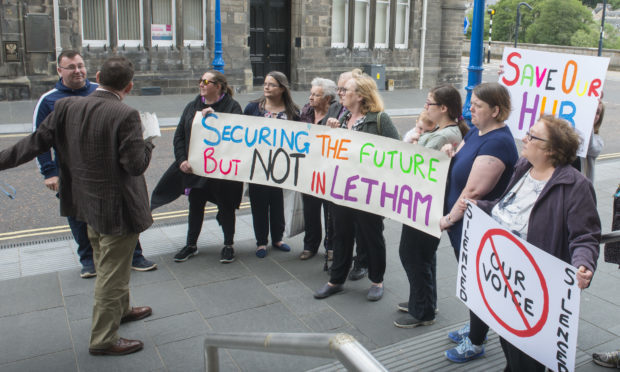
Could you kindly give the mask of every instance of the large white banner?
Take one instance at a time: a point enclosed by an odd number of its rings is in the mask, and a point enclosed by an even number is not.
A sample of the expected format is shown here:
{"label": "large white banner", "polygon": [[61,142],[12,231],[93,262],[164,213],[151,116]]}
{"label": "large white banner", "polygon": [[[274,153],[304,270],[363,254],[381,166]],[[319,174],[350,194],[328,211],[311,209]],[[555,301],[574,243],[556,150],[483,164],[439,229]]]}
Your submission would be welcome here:
{"label": "large white banner", "polygon": [[550,114],[569,121],[583,140],[577,154],[582,157],[586,155],[599,99],[601,95],[610,58],[556,53],[510,48],[505,48],[502,60],[504,72],[500,77],[500,83],[506,86],[511,94],[512,112],[507,122],[515,138],[521,139],[542,114]]}
{"label": "large white banner", "polygon": [[228,179],[274,186],[298,191],[349,207],[381,215],[403,223],[437,237],[441,235],[438,224],[443,211],[445,187],[450,160],[445,154],[419,146],[384,137],[342,129],[304,123],[259,117],[217,113],[204,118],[198,111],[193,123],[189,154],[189,161],[194,173],[201,176]]}
{"label": "large white banner", "polygon": [[458,271],[456,295],[475,313],[499,335],[553,371],[574,371],[579,317],[580,291],[577,285],[576,268],[519,238],[507,231],[475,205],[469,204],[465,213]]}

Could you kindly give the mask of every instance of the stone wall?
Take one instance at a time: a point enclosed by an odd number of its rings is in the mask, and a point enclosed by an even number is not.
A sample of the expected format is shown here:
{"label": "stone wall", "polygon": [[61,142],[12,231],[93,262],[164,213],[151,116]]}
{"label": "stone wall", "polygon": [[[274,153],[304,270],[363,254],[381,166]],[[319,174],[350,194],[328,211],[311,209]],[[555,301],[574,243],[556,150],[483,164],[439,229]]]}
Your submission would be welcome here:
{"label": "stone wall", "polygon": [[[172,47],[150,47],[150,25],[144,27],[145,45],[137,47],[116,46],[115,36],[105,48],[82,44],[79,0],[58,0],[58,14],[54,15],[54,0],[2,0],[0,4],[0,40],[4,42],[17,43],[19,57],[17,61],[8,61],[5,51],[0,55],[0,100],[35,99],[57,82],[56,54],[63,49],[77,49],[83,54],[91,80],[104,60],[113,55],[124,55],[133,61],[136,70],[134,94],[141,94],[143,88],[156,87],[164,94],[193,93],[197,91],[197,80],[211,65],[213,59],[214,17],[215,0],[206,0],[206,46],[189,48],[179,41]],[[367,64],[385,65],[385,78],[394,80],[396,88],[418,87],[420,79],[420,54],[422,18],[422,0],[411,0],[407,49],[388,48],[384,49],[331,48],[331,0],[291,0],[291,43],[290,47],[291,73],[290,79],[293,89],[308,89],[312,79],[318,75],[336,80],[340,73]],[[462,40],[461,30],[464,0],[428,0],[424,86],[429,87],[441,82],[460,84],[460,60]],[[221,0],[222,36],[226,72],[230,83],[240,92],[252,90],[252,72],[248,42],[251,0]],[[57,18],[58,33],[54,29],[54,23],[43,35],[53,35],[49,52],[32,52],[27,50],[24,17],[35,13]],[[181,1],[177,5],[177,38],[182,39]],[[302,42],[300,47],[295,46],[297,37]],[[53,40],[54,35],[59,35],[60,41]],[[107,0],[112,7],[116,0]],[[374,28],[373,19],[368,26]]]}

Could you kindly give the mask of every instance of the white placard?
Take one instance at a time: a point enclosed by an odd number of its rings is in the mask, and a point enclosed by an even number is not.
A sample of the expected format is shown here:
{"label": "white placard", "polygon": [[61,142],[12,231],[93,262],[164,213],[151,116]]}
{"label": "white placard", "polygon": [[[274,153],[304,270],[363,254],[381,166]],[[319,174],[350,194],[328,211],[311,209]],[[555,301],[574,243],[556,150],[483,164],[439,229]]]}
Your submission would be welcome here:
{"label": "white placard", "polygon": [[579,318],[580,290],[577,285],[576,268],[519,238],[507,231],[475,205],[469,204],[465,213],[458,269],[456,295],[479,317],[503,338],[553,371],[574,371]]}
{"label": "white placard", "polygon": [[545,52],[525,49],[505,48],[502,60],[504,71],[498,81],[507,87],[511,95],[512,113],[506,122],[515,138],[521,139],[529,129],[543,113],[555,115],[570,122],[583,140],[577,155],[585,157],[588,147],[599,99],[601,95],[610,58]]}

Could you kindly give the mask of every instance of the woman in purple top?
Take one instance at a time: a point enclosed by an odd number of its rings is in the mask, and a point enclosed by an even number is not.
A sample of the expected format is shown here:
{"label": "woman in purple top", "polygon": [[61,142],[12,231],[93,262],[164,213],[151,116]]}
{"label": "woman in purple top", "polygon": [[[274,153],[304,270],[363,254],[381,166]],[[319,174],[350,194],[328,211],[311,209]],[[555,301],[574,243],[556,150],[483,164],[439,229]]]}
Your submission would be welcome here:
{"label": "woman in purple top", "polygon": [[[452,146],[447,152],[453,156],[448,181],[448,189],[445,206],[446,215],[440,219],[441,230],[447,230],[458,261],[461,239],[463,212],[456,201],[463,199],[478,200],[493,200],[498,197],[508,184],[518,157],[514,139],[509,129],[504,123],[511,111],[510,96],[506,88],[498,83],[484,83],[475,87],[471,99],[471,108],[472,122],[475,126],[465,136],[455,153],[451,152]],[[483,343],[489,328],[474,313],[470,311],[470,324],[449,334],[450,339],[460,345],[446,352],[446,357],[453,362],[467,362],[484,354]]]}

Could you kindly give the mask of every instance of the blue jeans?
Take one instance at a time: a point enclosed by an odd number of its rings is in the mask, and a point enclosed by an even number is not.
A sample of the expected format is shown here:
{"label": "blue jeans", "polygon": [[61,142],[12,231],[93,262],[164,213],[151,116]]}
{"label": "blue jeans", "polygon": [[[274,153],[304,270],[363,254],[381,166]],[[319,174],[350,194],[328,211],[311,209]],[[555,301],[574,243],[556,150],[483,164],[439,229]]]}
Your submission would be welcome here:
{"label": "blue jeans", "polygon": [[[81,221],[76,220],[74,217],[67,217],[68,222],[73,236],[78,246],[78,255],[80,259],[80,262],[83,267],[94,267],[93,254],[93,250],[87,234],[87,224]],[[132,264],[137,263],[143,258],[141,245],[139,239],[134,250]]]}

